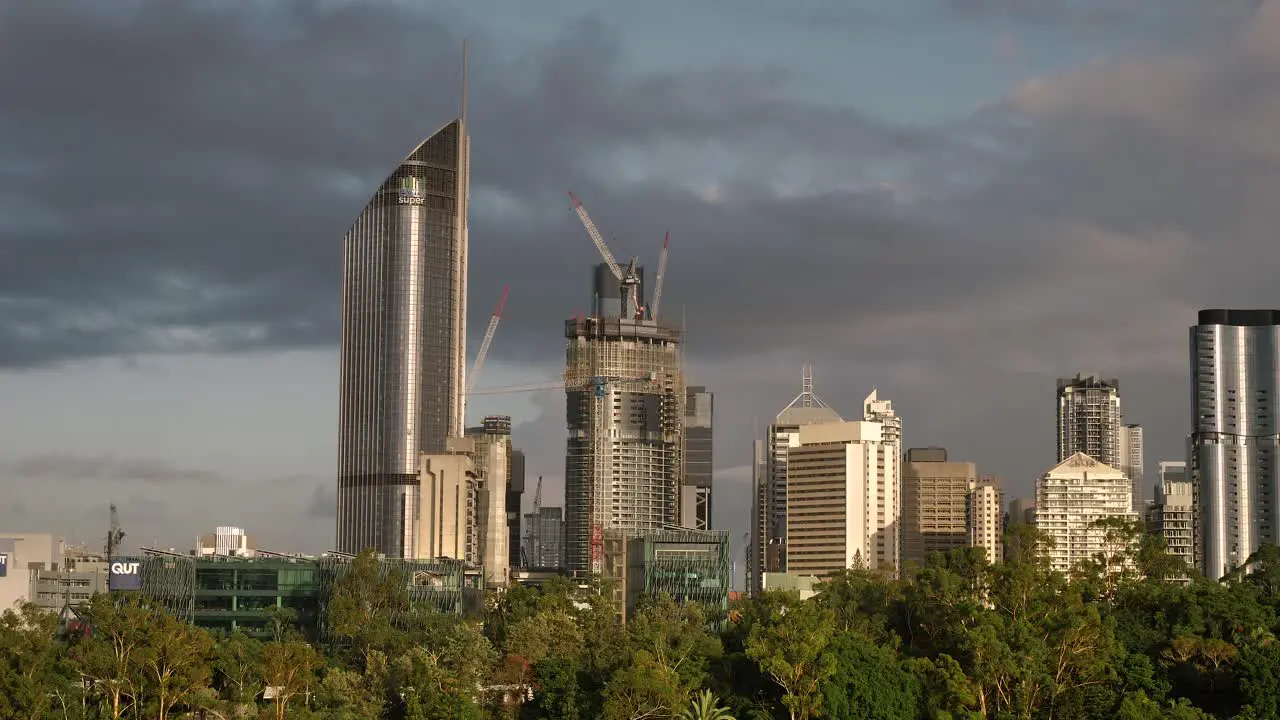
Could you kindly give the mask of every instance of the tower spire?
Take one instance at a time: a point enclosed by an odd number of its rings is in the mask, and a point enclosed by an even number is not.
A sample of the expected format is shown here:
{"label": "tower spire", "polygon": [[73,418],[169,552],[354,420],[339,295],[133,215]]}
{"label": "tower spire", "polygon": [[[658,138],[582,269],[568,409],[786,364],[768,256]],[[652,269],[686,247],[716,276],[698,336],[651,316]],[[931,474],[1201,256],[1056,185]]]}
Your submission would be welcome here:
{"label": "tower spire", "polygon": [[802,365],[802,390],[786,408],[800,407],[809,408],[813,407],[826,408],[828,407],[822,399],[815,394],[813,386],[813,368],[811,363],[806,363]]}
{"label": "tower spire", "polygon": [[461,83],[461,102],[460,115],[463,125],[466,124],[468,104],[468,48],[467,39],[464,37],[462,41]]}

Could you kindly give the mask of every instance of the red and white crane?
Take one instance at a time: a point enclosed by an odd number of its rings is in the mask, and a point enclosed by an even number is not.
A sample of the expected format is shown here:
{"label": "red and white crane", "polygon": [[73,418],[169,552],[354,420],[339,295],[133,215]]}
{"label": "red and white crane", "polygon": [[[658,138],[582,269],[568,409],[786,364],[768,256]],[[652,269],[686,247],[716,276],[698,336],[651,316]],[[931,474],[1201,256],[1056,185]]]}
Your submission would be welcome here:
{"label": "red and white crane", "polygon": [[477,378],[483,366],[498,326],[500,322],[509,290],[509,285],[505,285],[496,310],[492,315],[470,373],[468,374],[466,386],[466,395],[471,396]]}

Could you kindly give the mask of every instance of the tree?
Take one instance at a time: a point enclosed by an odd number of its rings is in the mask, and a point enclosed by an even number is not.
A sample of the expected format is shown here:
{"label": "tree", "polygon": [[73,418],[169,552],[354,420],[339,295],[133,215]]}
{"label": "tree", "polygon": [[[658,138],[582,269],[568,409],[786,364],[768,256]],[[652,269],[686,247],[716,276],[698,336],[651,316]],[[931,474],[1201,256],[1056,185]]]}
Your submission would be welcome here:
{"label": "tree", "polygon": [[164,612],[155,612],[145,632],[146,645],[136,650],[134,656],[139,661],[149,685],[154,693],[154,700],[158,708],[157,720],[168,720],[174,707],[184,702],[195,694],[208,688],[211,675],[210,660],[213,643],[207,632],[176,619]]}
{"label": "tree", "polygon": [[284,720],[289,702],[297,695],[309,691],[316,668],[321,664],[321,659],[311,644],[298,640],[268,642],[262,648],[260,656],[260,675],[263,683],[271,692],[276,720]]}
{"label": "tree", "polygon": [[824,715],[835,720],[860,720],[865,717],[880,720],[914,720],[918,717],[922,693],[921,682],[903,667],[893,649],[877,645],[865,637],[854,634],[843,634],[834,638],[825,651],[830,658],[834,669],[832,676],[822,684]]}
{"label": "tree", "polygon": [[54,708],[76,703],[76,698],[69,698],[70,684],[62,646],[55,638],[58,620],[56,615],[42,610],[33,604],[27,603],[0,613],[0,717],[22,720],[39,720],[50,715]]}
{"label": "tree", "polygon": [[100,594],[94,596],[82,615],[91,630],[90,634],[73,642],[70,653],[78,668],[92,685],[91,693],[105,700],[112,720],[121,718],[124,712],[138,702],[142,678],[139,656],[149,641],[146,630],[162,613],[146,603],[135,595],[128,595],[117,604],[111,596]]}
{"label": "tree", "polygon": [[234,632],[215,645],[212,663],[215,683],[223,700],[237,707],[253,702],[261,689],[259,666],[262,649],[261,642],[240,632]]}
{"label": "tree", "polygon": [[807,720],[817,715],[821,708],[821,684],[835,671],[831,656],[824,652],[833,635],[834,617],[830,611],[824,611],[811,601],[783,605],[777,617],[752,629],[747,645],[747,654],[784,690],[783,703],[787,707],[791,720]]}
{"label": "tree", "polygon": [[370,650],[384,649],[397,638],[396,625],[410,609],[407,578],[403,572],[383,572],[382,564],[371,550],[362,552],[352,560],[345,573],[341,574],[334,583],[328,604],[328,624],[335,638],[352,642],[362,662],[366,662]]}
{"label": "tree", "polygon": [[677,720],[735,720],[728,710],[720,705],[715,695],[709,690],[705,690],[694,696],[689,706],[678,716]]}

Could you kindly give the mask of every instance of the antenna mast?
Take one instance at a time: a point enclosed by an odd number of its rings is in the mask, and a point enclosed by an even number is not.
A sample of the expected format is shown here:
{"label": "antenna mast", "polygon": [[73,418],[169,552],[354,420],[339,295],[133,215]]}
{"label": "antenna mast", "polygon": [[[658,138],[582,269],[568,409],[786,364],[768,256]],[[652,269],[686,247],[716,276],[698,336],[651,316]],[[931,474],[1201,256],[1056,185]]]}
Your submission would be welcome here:
{"label": "antenna mast", "polygon": [[468,104],[468,48],[465,36],[462,42],[461,84],[461,119],[464,126],[466,124]]}

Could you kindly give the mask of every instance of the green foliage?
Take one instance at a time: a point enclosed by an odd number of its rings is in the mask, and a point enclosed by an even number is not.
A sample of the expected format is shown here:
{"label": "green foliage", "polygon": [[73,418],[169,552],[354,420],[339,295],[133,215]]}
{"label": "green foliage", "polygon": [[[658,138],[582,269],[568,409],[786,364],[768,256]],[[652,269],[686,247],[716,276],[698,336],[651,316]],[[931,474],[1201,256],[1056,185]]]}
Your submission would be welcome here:
{"label": "green foliage", "polygon": [[606,588],[555,582],[539,590],[517,588],[491,597],[482,621],[418,610],[408,603],[407,578],[385,573],[372,555],[358,557],[325,600],[324,639],[304,636],[289,613],[277,613],[264,642],[238,633],[214,637],[134,595],[95,597],[80,613],[92,631],[64,633],[57,618],[28,605],[0,613],[0,719],[51,720],[204,718],[331,720],[749,720],[881,718],[887,720],[1222,720],[1280,717],[1280,552],[1266,547],[1250,560],[1251,573],[1233,573],[1223,583],[1194,579],[1130,523],[1110,523],[1105,550],[1064,578],[1044,562],[1045,537],[1021,526],[1010,533],[1006,562],[991,564],[981,551],[963,550],[932,557],[902,580],[860,568],[836,574],[811,601],[777,591],[734,603],[728,624],[697,606],[661,597],[643,600],[624,626]]}

